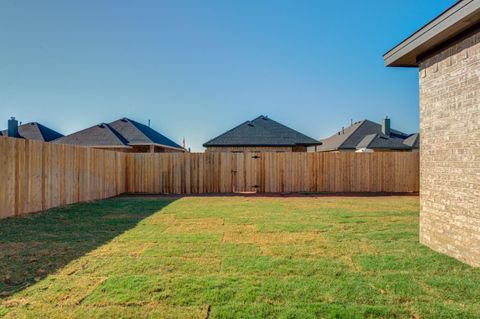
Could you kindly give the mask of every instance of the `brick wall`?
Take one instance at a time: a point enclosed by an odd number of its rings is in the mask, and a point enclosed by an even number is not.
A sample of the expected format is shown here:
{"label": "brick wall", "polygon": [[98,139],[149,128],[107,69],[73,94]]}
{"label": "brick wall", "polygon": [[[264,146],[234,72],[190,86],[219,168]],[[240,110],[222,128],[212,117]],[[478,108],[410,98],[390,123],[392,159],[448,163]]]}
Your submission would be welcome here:
{"label": "brick wall", "polygon": [[421,121],[420,186],[421,209],[420,218],[420,241],[435,250],[449,255],[475,266],[480,266],[480,32],[477,32],[441,51],[434,56],[426,59],[420,64],[420,113]]}

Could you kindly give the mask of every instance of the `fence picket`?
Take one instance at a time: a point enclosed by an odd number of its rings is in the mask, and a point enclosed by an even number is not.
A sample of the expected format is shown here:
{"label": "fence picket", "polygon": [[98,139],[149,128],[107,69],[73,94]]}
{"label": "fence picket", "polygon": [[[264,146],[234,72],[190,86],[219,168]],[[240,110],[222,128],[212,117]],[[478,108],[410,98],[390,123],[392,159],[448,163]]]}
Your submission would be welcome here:
{"label": "fence picket", "polygon": [[125,193],[190,194],[244,192],[351,192],[419,192],[419,153],[413,153],[199,153],[135,153],[118,153],[110,151],[0,137],[0,218],[24,214],[71,203],[101,199]]}

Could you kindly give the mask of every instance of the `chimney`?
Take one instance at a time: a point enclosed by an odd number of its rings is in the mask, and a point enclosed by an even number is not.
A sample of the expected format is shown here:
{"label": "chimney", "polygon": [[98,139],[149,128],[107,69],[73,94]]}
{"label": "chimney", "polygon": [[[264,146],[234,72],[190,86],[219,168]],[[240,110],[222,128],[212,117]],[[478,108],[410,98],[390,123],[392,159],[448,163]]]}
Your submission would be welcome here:
{"label": "chimney", "polygon": [[19,137],[18,130],[18,121],[14,118],[16,117],[10,117],[12,118],[8,120],[8,137]]}
{"label": "chimney", "polygon": [[387,115],[382,123],[382,133],[387,136],[390,136],[391,131],[390,124],[390,120]]}

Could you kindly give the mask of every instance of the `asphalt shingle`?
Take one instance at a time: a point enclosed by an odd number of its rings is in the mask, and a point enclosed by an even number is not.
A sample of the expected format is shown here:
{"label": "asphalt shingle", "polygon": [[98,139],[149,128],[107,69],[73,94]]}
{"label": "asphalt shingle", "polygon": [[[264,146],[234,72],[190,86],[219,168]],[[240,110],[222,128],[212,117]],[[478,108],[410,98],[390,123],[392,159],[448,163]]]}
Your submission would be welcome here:
{"label": "asphalt shingle", "polygon": [[118,147],[123,148],[130,148],[126,139],[121,135],[108,125],[110,124],[102,123],[60,138],[53,141],[53,143],[86,146]]}
{"label": "asphalt shingle", "polygon": [[129,145],[156,145],[172,147],[181,149],[182,147],[176,143],[165,136],[154,130],[148,126],[137,122],[127,118],[123,118],[108,124],[120,134],[127,140]]}
{"label": "asphalt shingle", "polygon": [[396,130],[391,130],[390,135],[386,136],[382,131],[382,125],[368,120],[365,120],[354,123],[348,127],[325,139],[321,140],[323,144],[316,149],[319,151],[354,150],[364,148],[402,150],[409,150],[414,148],[418,148],[418,143],[413,142],[413,144],[403,143],[406,141],[412,136],[417,134],[410,135]]}
{"label": "asphalt shingle", "polygon": [[58,139],[53,142],[57,143],[77,145],[111,147],[131,148],[132,146],[145,145],[153,145],[173,148],[184,151],[182,147],[166,137],[151,128],[147,126],[127,118],[123,118],[110,123],[102,123]]}
{"label": "asphalt shingle", "polygon": [[321,142],[283,125],[265,116],[261,116],[251,121],[247,121],[209,141],[204,144],[203,147],[234,146],[291,146],[302,145],[302,146],[317,145]]}
{"label": "asphalt shingle", "polygon": [[[49,142],[56,139],[63,137],[63,135],[39,123],[35,122],[31,122],[19,126],[18,128],[19,136],[22,138],[32,140],[36,140],[45,142]],[[9,131],[4,130],[0,132],[0,136],[7,136]]]}

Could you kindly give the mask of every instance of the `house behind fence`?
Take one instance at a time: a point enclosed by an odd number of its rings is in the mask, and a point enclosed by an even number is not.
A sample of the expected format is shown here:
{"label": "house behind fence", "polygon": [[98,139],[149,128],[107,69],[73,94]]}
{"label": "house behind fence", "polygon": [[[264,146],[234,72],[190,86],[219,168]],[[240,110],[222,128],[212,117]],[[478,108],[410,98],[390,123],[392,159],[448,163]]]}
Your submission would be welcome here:
{"label": "house behind fence", "polygon": [[170,139],[148,126],[127,118],[123,118],[109,123],[102,123],[57,139],[52,143],[91,147],[95,148],[125,152],[148,152],[152,153],[163,152],[184,152],[185,149]]}
{"label": "house behind fence", "polygon": [[24,124],[19,125],[18,121],[13,117],[8,121],[8,128],[0,132],[0,136],[19,138],[38,141],[49,142],[64,136],[62,134],[37,122],[32,122]]}
{"label": "house behind fence", "polygon": [[419,134],[408,134],[391,128],[391,119],[386,117],[381,124],[368,120],[358,121],[345,128],[344,127],[330,137],[321,140],[322,144],[315,147],[315,151],[326,152],[359,152],[363,151],[376,152],[384,152],[393,151],[404,152],[419,151]]}
{"label": "house behind fence", "polygon": [[315,146],[322,143],[299,132],[262,115],[253,120],[245,122],[218,136],[207,142],[203,145],[207,152],[306,152],[308,147]]}

